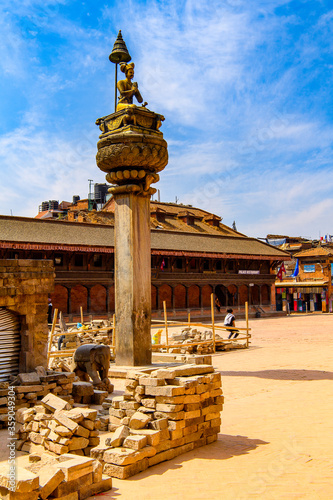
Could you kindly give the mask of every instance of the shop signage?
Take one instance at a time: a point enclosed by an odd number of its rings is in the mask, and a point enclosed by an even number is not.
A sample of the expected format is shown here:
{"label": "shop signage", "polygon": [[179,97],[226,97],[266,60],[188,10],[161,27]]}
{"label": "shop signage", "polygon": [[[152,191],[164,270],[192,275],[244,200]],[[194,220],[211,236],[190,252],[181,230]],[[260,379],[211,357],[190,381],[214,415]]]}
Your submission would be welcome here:
{"label": "shop signage", "polygon": [[315,271],[315,264],[311,265],[304,265],[304,272],[314,273]]}
{"label": "shop signage", "polygon": [[238,274],[256,274],[254,275],[260,274],[260,270],[240,270],[239,269]]}

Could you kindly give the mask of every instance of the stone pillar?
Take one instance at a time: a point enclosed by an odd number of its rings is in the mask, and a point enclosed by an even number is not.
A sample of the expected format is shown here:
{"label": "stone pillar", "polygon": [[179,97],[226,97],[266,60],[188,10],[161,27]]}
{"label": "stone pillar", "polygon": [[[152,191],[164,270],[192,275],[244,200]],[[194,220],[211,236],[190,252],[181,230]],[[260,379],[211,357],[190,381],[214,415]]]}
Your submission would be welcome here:
{"label": "stone pillar", "polygon": [[151,257],[150,234],[150,196],[157,191],[149,186],[153,183],[158,182],[159,178],[158,172],[164,169],[168,160],[167,145],[159,129],[164,118],[144,107],[128,106],[110,115],[101,118],[96,121],[102,131],[98,145],[96,160],[98,167],[107,174],[105,179],[115,186],[108,189],[115,199],[115,301],[116,323],[116,365],[140,366],[151,364],[151,334],[150,330],[151,314]]}
{"label": "stone pillar", "polygon": [[151,364],[151,336],[150,332],[151,314],[151,281],[150,218],[150,197],[129,193],[115,195],[115,305],[117,324],[116,347],[116,364],[135,366]]}

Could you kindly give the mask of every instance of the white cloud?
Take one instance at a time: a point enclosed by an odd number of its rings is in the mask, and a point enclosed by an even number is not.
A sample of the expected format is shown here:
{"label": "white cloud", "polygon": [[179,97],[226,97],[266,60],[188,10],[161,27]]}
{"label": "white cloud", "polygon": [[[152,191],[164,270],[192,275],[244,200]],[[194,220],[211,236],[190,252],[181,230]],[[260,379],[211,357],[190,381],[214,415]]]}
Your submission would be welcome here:
{"label": "white cloud", "polygon": [[[166,116],[162,129],[169,146],[170,163],[161,174],[160,188],[165,201],[179,197],[181,202],[188,202],[219,214],[227,224],[235,220],[240,231],[256,236],[271,232],[297,234],[311,232],[316,236],[316,224],[331,221],[332,161],[331,78],[323,73],[330,60],[322,54],[328,54],[331,46],[329,33],[332,11],[323,12],[312,25],[295,10],[289,15],[277,15],[276,8],[288,4],[289,0],[260,0],[254,4],[240,0],[202,2],[198,0],[151,2],[119,1],[109,2],[98,22],[91,28],[86,27],[79,17],[64,16],[63,1],[31,0],[5,0],[4,7],[12,14],[1,17],[0,63],[6,75],[13,75],[27,101],[17,112],[18,122],[12,122],[0,140],[0,166],[10,180],[2,188],[3,203],[0,213],[8,213],[8,203],[15,199],[21,215],[33,215],[42,199],[69,199],[76,193],[86,196],[88,178],[105,179],[95,165],[97,134],[92,118],[107,114],[113,110],[113,65],[107,61],[119,26],[136,65],[135,79],[149,108]],[[44,60],[40,32],[61,41],[50,43],[50,61]],[[29,36],[19,29],[16,20],[25,14],[31,20]],[[89,131],[89,141],[85,140],[85,130]],[[91,9],[101,8],[91,2]],[[311,7],[314,13],[320,2]]]}
{"label": "white cloud", "polygon": [[83,133],[80,141],[67,141],[62,138],[43,132],[35,132],[32,127],[18,129],[0,138],[0,159],[2,176],[8,181],[1,184],[0,209],[0,214],[8,214],[10,210],[16,215],[35,216],[38,212],[38,206],[42,201],[51,199],[71,201],[74,194],[79,194],[82,198],[86,198],[88,193],[88,179],[92,177],[95,182],[105,182],[103,173],[97,169],[95,161],[96,148],[93,137]]}

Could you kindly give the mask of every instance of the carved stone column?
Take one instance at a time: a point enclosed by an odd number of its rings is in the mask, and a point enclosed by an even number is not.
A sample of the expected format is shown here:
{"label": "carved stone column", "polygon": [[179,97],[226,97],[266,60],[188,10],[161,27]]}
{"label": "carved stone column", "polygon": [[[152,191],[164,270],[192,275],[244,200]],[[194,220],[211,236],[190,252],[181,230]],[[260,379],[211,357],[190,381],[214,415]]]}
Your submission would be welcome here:
{"label": "carved stone column", "polygon": [[150,232],[150,196],[157,191],[149,186],[159,180],[158,172],[166,166],[168,160],[167,145],[159,128],[163,117],[144,108],[139,108],[133,105],[96,121],[102,131],[98,145],[97,166],[106,173],[106,181],[117,185],[109,190],[115,198],[115,301],[116,323],[116,364],[134,366],[151,364],[151,255]]}

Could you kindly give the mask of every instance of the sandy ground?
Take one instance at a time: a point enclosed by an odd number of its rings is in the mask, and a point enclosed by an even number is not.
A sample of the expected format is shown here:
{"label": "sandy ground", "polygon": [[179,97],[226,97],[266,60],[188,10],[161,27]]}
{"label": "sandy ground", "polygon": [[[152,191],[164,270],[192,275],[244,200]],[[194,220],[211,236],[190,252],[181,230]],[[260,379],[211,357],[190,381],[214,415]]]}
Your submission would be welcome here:
{"label": "sandy ground", "polygon": [[[114,479],[112,491],[90,498],[108,500],[118,499],[133,500],[207,499],[211,500],[280,499],[314,499],[333,500],[333,488],[332,468],[333,464],[333,400],[332,396],[333,364],[333,315],[315,315],[251,320],[252,342],[249,350],[239,350],[217,354],[212,358],[215,368],[221,371],[225,403],[222,415],[222,426],[218,441],[151,468],[125,481]],[[243,322],[237,322],[238,327],[245,326]]]}
{"label": "sandy ground", "polygon": [[[114,479],[112,492],[96,498],[134,500],[207,499],[211,500],[280,499],[313,499],[333,500],[333,494],[333,417],[332,381],[333,377],[333,315],[314,315],[252,320],[252,343],[249,349],[216,354],[213,359],[214,366],[221,371],[225,405],[222,414],[221,433],[217,442],[158,465],[125,481]],[[244,323],[238,322],[237,326],[244,327]]]}

